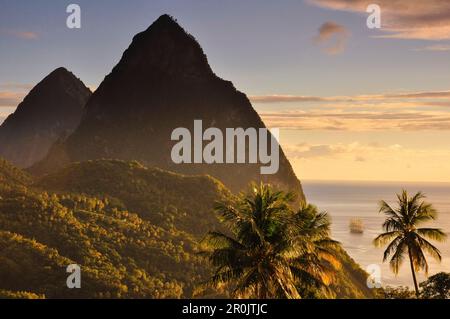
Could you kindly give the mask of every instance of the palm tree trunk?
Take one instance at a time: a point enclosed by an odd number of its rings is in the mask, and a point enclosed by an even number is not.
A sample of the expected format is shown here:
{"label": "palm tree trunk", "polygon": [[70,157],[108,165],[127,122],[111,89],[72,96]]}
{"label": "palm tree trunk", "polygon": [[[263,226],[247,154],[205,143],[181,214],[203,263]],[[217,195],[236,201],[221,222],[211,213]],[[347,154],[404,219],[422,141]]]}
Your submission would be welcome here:
{"label": "palm tree trunk", "polygon": [[257,291],[258,291],[257,293],[258,297],[256,298],[261,299],[265,299],[267,298],[266,293],[266,289],[264,284],[263,283],[259,283],[258,285],[257,283]]}
{"label": "palm tree trunk", "polygon": [[411,270],[413,278],[414,285],[416,294],[416,297],[419,298],[419,290],[416,277],[413,261],[411,251],[409,247],[408,248],[408,253],[410,261]]}

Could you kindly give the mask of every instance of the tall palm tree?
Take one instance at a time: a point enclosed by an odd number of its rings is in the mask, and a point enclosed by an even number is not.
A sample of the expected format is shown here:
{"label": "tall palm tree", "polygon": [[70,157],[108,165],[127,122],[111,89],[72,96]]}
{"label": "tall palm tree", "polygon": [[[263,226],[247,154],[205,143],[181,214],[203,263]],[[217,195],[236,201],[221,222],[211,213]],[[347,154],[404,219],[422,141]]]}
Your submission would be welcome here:
{"label": "tall palm tree", "polygon": [[[340,246],[339,242],[335,241],[330,238],[330,231],[331,221],[329,215],[325,212],[319,212],[316,206],[302,202],[299,210],[294,215],[294,224],[291,229],[294,245],[299,252],[299,256],[291,261],[290,268],[297,280],[297,288],[303,297],[316,297],[331,296],[331,292],[329,286],[335,279],[336,270],[340,269],[341,265],[336,256],[337,250]],[[320,291],[323,291],[323,295],[319,295]]]}
{"label": "tall palm tree", "polygon": [[416,277],[416,271],[424,270],[428,274],[428,264],[424,254],[424,251],[439,261],[441,261],[441,256],[440,251],[425,238],[442,242],[446,239],[446,235],[442,230],[435,228],[417,228],[424,223],[436,219],[437,212],[432,205],[424,201],[425,196],[422,192],[418,192],[413,197],[409,197],[407,191],[403,190],[401,194],[397,194],[398,203],[398,207],[394,209],[386,201],[381,201],[379,212],[384,213],[387,217],[383,224],[383,228],[385,232],[374,239],[375,246],[382,246],[389,243],[384,253],[383,262],[390,258],[390,266],[394,273],[397,274],[406,254],[408,254],[416,295],[419,298],[419,290]]}
{"label": "tall palm tree", "polygon": [[[315,265],[326,254],[327,246],[325,242],[319,243],[320,235],[324,232],[323,228],[327,227],[325,216],[313,216],[308,224],[306,218],[301,218],[291,210],[289,205],[293,199],[292,194],[273,190],[269,185],[260,184],[258,187],[254,185],[251,195],[242,195],[234,205],[223,203],[218,204],[216,209],[220,214],[222,220],[229,229],[229,233],[209,232],[203,242],[207,249],[205,253],[211,263],[216,269],[209,283],[214,286],[228,285],[233,287],[232,291],[233,297],[282,298],[301,298],[297,288],[298,279],[302,277],[318,281],[320,277],[326,270],[326,266]],[[313,240],[317,240],[317,248],[313,245]],[[307,256],[311,264],[306,261]],[[309,231],[306,226],[311,227]],[[310,236],[307,240],[306,235]]]}

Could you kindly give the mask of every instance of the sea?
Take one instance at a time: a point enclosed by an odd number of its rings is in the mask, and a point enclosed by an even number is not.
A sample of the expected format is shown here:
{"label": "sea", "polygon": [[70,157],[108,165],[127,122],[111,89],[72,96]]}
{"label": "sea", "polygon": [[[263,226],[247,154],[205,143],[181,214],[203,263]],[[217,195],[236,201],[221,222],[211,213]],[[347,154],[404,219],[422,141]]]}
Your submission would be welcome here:
{"label": "sea", "polygon": [[[397,276],[392,272],[388,262],[383,263],[383,255],[384,249],[375,247],[372,242],[375,237],[382,232],[382,226],[385,216],[379,212],[379,200],[384,200],[394,206],[396,202],[396,194],[405,189],[411,194],[421,191],[427,196],[425,200],[433,204],[439,213],[436,220],[425,224],[420,227],[432,227],[441,228],[449,237],[445,243],[437,243],[432,241],[441,251],[442,259],[440,263],[436,261],[430,256],[426,255],[429,267],[428,277],[441,271],[450,272],[450,183],[381,182],[337,181],[302,181],[304,192],[309,203],[314,204],[320,209],[328,212],[332,220],[331,230],[333,239],[338,240],[353,259],[365,270],[379,269],[382,286],[406,286],[413,287],[412,277],[409,262],[406,255],[404,263]],[[361,219],[364,225],[364,232],[360,234],[351,233],[349,227],[350,220],[355,217]],[[428,278],[423,272],[418,274],[418,281],[422,282]]]}

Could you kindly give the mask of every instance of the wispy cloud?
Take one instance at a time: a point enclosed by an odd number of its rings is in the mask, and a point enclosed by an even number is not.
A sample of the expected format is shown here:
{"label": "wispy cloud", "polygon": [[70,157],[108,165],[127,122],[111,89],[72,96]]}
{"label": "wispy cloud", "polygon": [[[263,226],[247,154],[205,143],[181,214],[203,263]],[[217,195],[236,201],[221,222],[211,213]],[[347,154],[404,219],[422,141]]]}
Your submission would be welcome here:
{"label": "wispy cloud", "polygon": [[[382,19],[382,31],[387,32],[380,37],[388,38],[409,39],[439,40],[450,39],[450,1],[446,0],[377,0],[376,3],[381,7]],[[373,0],[306,0],[306,2],[326,8],[334,10],[348,11],[362,13],[366,14],[366,9],[369,4],[374,3]]]}
{"label": "wispy cloud", "polygon": [[374,101],[398,99],[404,99],[408,100],[413,99],[450,99],[450,91],[425,91],[421,92],[392,93],[365,95],[345,96],[333,96],[329,97],[313,96],[291,95],[279,95],[275,94],[273,95],[251,96],[249,98],[252,102],[259,103],[292,103],[315,102],[353,102]]}
{"label": "wispy cloud", "polygon": [[287,129],[306,130],[330,130],[353,131],[395,131],[444,130],[450,130],[450,112],[426,111],[413,111],[409,110],[393,112],[367,111],[351,112],[340,110],[311,110],[307,111],[299,110],[294,111],[288,110],[274,112],[261,112],[260,114],[265,123],[270,127],[275,127]]}
{"label": "wispy cloud", "polygon": [[283,104],[301,104],[305,106],[294,110],[291,105],[283,110],[279,104],[276,110],[270,111],[259,112],[268,126],[290,129],[307,130],[328,130],[363,131],[392,130],[450,130],[450,91],[417,91],[415,92],[406,92],[348,96],[331,96],[327,97],[315,96],[274,95],[256,96],[251,96],[250,100],[254,103]]}
{"label": "wispy cloud", "polygon": [[426,46],[422,48],[413,49],[413,51],[428,51],[439,52],[443,52],[450,51],[450,44],[448,45],[440,44],[436,44],[438,45],[434,45]]}
{"label": "wispy cloud", "polygon": [[[332,142],[326,141],[310,143],[296,143],[292,140],[283,144],[283,149],[299,176],[304,179],[346,180],[351,179],[371,180],[414,181],[422,181],[426,180],[447,182],[450,175],[450,165],[449,167],[450,150],[444,146],[428,147],[416,146],[405,140],[398,139],[393,136],[390,141],[380,142],[359,140],[350,139],[346,142]],[[422,135],[418,133],[414,135],[407,135],[411,138]]]}
{"label": "wispy cloud", "polygon": [[25,91],[29,91],[33,86],[32,84],[23,83],[11,82],[6,82],[4,83],[0,83],[0,89],[3,90],[12,90],[16,91],[16,90],[20,91],[25,90]]}
{"label": "wispy cloud", "polygon": [[284,148],[287,155],[292,158],[302,159],[311,158],[329,157],[345,152],[345,148],[341,145],[337,145],[319,144],[313,145],[306,143],[302,143],[297,145],[289,145]]}
{"label": "wispy cloud", "polygon": [[6,29],[2,29],[4,30],[0,30],[0,34],[3,34],[14,37],[27,40],[35,40],[39,38],[39,34],[37,32],[31,31],[25,31]]}
{"label": "wispy cloud", "polygon": [[22,101],[26,94],[30,91],[33,86],[32,84],[12,82],[4,82],[0,84],[0,108],[11,108],[15,107]]}
{"label": "wispy cloud", "polygon": [[450,98],[450,91],[426,91],[422,92],[409,92],[405,93],[389,94],[382,95],[381,98],[398,98],[405,99],[403,98],[413,99],[432,98],[445,99]]}
{"label": "wispy cloud", "polygon": [[324,102],[329,101],[329,98],[324,97],[312,96],[285,95],[279,95],[275,94],[273,95],[253,96],[249,96],[249,98],[252,102],[259,103],[283,103],[304,102]]}
{"label": "wispy cloud", "polygon": [[0,107],[14,107],[18,105],[23,99],[25,93],[13,92],[1,92],[0,90]]}
{"label": "wispy cloud", "polygon": [[405,148],[398,144],[387,145],[375,144],[363,144],[359,142],[354,142],[350,143],[320,144],[300,143],[296,145],[288,144],[283,147],[288,157],[295,159],[303,159],[334,158],[340,156],[346,156],[357,162],[365,162],[367,159],[360,154],[368,155],[374,153],[380,153],[380,151],[389,153],[396,152],[401,152],[405,151]]}
{"label": "wispy cloud", "polygon": [[319,27],[318,34],[314,39],[314,42],[319,45],[322,45],[322,49],[328,54],[333,55],[341,53],[345,50],[346,43],[350,33],[345,27],[334,22],[326,22]]}

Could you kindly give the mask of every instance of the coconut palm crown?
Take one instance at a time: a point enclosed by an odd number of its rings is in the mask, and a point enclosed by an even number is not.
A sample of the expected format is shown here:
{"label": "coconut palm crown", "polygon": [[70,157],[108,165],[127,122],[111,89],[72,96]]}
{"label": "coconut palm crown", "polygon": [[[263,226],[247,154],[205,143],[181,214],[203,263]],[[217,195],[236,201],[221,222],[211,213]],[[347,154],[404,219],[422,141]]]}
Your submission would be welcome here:
{"label": "coconut palm crown", "polygon": [[385,232],[381,234],[374,239],[374,244],[379,247],[388,244],[383,256],[383,262],[388,260],[392,271],[397,274],[406,256],[408,256],[414,284],[416,296],[419,296],[419,290],[416,277],[416,272],[422,270],[427,274],[428,272],[428,264],[425,256],[425,252],[439,261],[441,261],[441,254],[438,248],[437,248],[427,240],[434,240],[440,242],[444,242],[447,236],[441,229],[420,227],[425,223],[436,219],[438,213],[431,204],[424,201],[425,195],[421,192],[416,193],[413,197],[409,196],[406,190],[403,190],[401,194],[397,194],[397,207],[394,208],[384,201],[381,201],[379,205],[379,212],[385,214],[387,218],[382,226]]}

